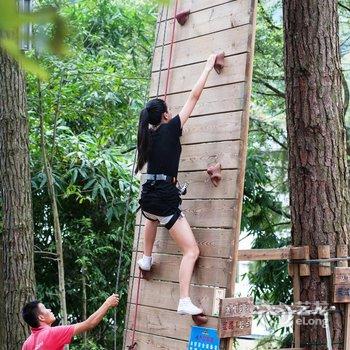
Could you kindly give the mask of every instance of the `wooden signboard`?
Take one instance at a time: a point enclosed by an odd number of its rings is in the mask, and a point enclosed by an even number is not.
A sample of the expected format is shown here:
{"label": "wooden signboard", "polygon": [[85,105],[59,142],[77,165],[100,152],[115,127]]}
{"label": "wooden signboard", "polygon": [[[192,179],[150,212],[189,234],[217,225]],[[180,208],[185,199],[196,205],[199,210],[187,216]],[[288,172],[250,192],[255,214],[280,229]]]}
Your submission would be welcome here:
{"label": "wooden signboard", "polygon": [[350,303],[350,285],[335,285],[334,288],[334,292],[333,296],[334,300],[334,303]]}
{"label": "wooden signboard", "polygon": [[334,270],[333,284],[336,285],[350,285],[350,267],[335,267]]}
{"label": "wooden signboard", "polygon": [[220,305],[220,316],[218,328],[220,338],[229,338],[238,336],[249,335],[251,334],[252,322],[252,317],[254,308],[253,299],[248,297],[244,298],[230,298],[222,299]]}
{"label": "wooden signboard", "polygon": [[334,290],[333,297],[334,303],[350,303],[350,268],[348,267],[336,267],[334,270],[334,275],[333,280]]}

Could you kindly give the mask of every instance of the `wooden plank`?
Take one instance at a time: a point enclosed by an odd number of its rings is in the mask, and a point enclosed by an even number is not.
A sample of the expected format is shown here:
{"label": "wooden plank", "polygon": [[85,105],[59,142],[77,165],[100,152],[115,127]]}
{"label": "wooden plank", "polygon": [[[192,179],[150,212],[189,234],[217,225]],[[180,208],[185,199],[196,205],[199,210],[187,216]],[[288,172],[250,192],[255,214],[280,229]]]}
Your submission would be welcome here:
{"label": "wooden plank", "polygon": [[213,115],[202,116],[200,117],[190,118],[184,126],[181,141],[182,145],[205,142],[211,142],[229,140],[238,140],[240,137],[242,111],[238,112],[231,112]]}
{"label": "wooden plank", "polygon": [[[231,56],[225,58],[223,70],[220,75],[213,71],[209,76],[205,86],[210,87],[245,81],[244,71],[240,68],[244,66],[247,58],[247,54],[241,54],[239,55]],[[178,67],[170,70],[170,83],[168,89],[168,94],[178,93],[180,92],[191,91],[201,74],[207,62],[201,62],[196,64]],[[164,93],[167,74],[167,69],[160,72],[153,72],[151,79],[150,97],[153,98]],[[159,90],[158,87],[159,78],[160,79]]]}
{"label": "wooden plank", "polygon": [[[233,2],[214,7],[190,14],[188,20],[184,26],[180,26],[176,21],[175,35],[174,42],[176,42],[190,39],[195,37],[207,35],[212,33],[229,29],[248,24],[250,16],[250,3],[246,0],[238,0]],[[163,44],[165,27],[166,27],[165,44],[166,45],[171,43],[173,24],[173,18],[171,18],[167,22],[163,21],[160,28],[160,33],[158,39],[157,46],[161,46]],[[171,13],[171,17],[172,17],[173,13]]]}
{"label": "wooden plank", "polygon": [[[171,310],[177,310],[179,298],[179,283],[152,280],[151,282],[142,279],[140,286],[139,304],[145,306],[154,307]],[[190,285],[190,293],[191,299],[194,303],[196,305],[202,308],[207,315],[212,315],[215,291],[217,288],[213,287]],[[137,279],[135,279],[132,295],[131,303],[136,303],[137,287]],[[154,297],[156,293],[157,298]]]}
{"label": "wooden plank", "polygon": [[[196,171],[206,171],[209,165],[213,164],[220,163],[222,170],[229,169],[237,169],[239,165],[238,156],[240,145],[240,141],[231,140],[233,141],[212,142],[197,144],[186,145],[182,146],[182,152],[179,164],[179,172]],[[141,172],[145,173],[147,168],[146,164]]]}
{"label": "wooden plank", "polygon": [[182,147],[182,153],[179,166],[179,171],[184,172],[184,171],[207,170],[208,166],[214,163],[220,163],[223,170],[228,169],[237,169],[239,166],[238,155],[240,147],[240,141],[224,141],[222,142],[214,142],[192,145],[186,145]]}
{"label": "wooden plank", "polygon": [[[182,198],[191,199],[233,199],[235,195],[236,191],[235,187],[237,175],[237,170],[223,170],[222,173],[222,179],[219,186],[215,187],[211,182],[209,176],[206,171],[190,172],[182,172],[178,174],[178,179],[181,184],[186,182],[190,185],[187,188],[187,194]],[[142,182],[146,181],[144,174],[142,177]]]}
{"label": "wooden plank", "polygon": [[[173,311],[160,309],[143,306],[139,306],[138,310],[137,319],[136,330],[142,332],[160,336],[173,337],[182,340],[186,340],[189,338],[191,327],[193,323],[191,316],[184,315],[180,315]],[[216,328],[218,323],[218,319],[213,317],[208,317],[208,322],[205,326],[209,327]],[[132,329],[132,321],[134,318],[135,306],[133,303],[130,308],[130,313],[128,329]]]}
{"label": "wooden plank", "polygon": [[272,260],[286,260],[290,259],[290,249],[288,246],[287,248],[271,249],[257,249],[239,250],[238,253],[238,261],[249,261]]}
{"label": "wooden plank", "polygon": [[[207,35],[212,33],[229,29],[248,24],[250,17],[250,3],[246,0],[237,0],[237,1],[206,9],[195,13],[191,13],[185,25],[180,26],[176,20],[175,29],[174,42],[187,40],[195,37]],[[171,43],[173,27],[173,13],[171,13],[171,20],[161,22],[157,45],[158,46],[166,45]],[[164,29],[166,28],[165,41],[164,38]]]}
{"label": "wooden plank", "polygon": [[[235,83],[235,84],[206,88],[203,91],[201,97],[198,101],[192,113],[192,117],[200,116],[203,115],[216,114],[234,111],[239,111],[243,109],[244,87],[245,83]],[[190,92],[182,93],[167,96],[167,103],[170,113],[174,115],[179,113],[186,102]]]}
{"label": "wooden plank", "polygon": [[[344,334],[344,350],[350,350],[350,310],[349,303],[345,305],[344,318],[344,323],[345,321],[344,329],[345,327]],[[348,255],[348,245],[346,244],[338,244],[336,248],[336,255],[338,258],[343,257],[347,257]],[[338,268],[347,268],[348,266],[348,261],[338,261],[337,264]]]}
{"label": "wooden plank", "polygon": [[[326,262],[322,263],[322,261],[319,265],[318,272],[319,270],[319,276],[329,276],[332,274],[330,262]],[[328,245],[317,246],[318,252],[318,258],[321,259],[329,259],[330,257],[330,246]]]}
{"label": "wooden plank", "polygon": [[184,200],[182,204],[182,208],[191,227],[197,227],[230,228],[236,224],[232,222],[233,211],[236,204],[236,200]]}
{"label": "wooden plank", "polygon": [[[229,258],[229,247],[232,230],[228,229],[221,229],[193,228],[192,230],[196,239],[197,243],[199,247],[201,256],[206,257],[216,257]],[[167,229],[163,227],[158,227],[156,239],[154,245],[154,253],[160,253],[180,255],[181,251],[172,238],[171,238]],[[143,225],[140,237],[139,247],[139,251],[143,251],[144,239],[143,231],[144,227]],[[135,226],[134,245],[134,252],[137,247],[137,235],[139,227]]]}
{"label": "wooden plank", "polygon": [[[230,29],[224,31],[218,32],[176,43],[174,43],[171,63],[170,68],[206,61],[211,53],[224,51],[226,56],[236,55],[247,52],[247,44],[249,32],[249,25],[248,25]],[[162,69],[168,69],[170,49],[171,44],[164,47],[162,65],[160,65],[162,54],[162,47],[156,47],[153,63],[152,72]]]}
{"label": "wooden plank", "polygon": [[[181,207],[191,227],[203,228],[232,228],[232,217],[234,208],[236,204],[236,200],[217,199],[219,200],[183,200]],[[136,218],[137,225],[140,221],[141,212],[139,211]]]}
{"label": "wooden plank", "polygon": [[[194,0],[182,0],[178,2],[177,13],[180,13],[184,11],[190,10],[192,14],[199,12],[205,11],[209,9],[213,9],[216,7],[223,5],[227,3],[232,5],[239,0],[200,0],[202,1]],[[168,7],[168,15],[166,18],[167,7],[165,7],[161,21],[163,21],[167,18],[169,19],[173,18],[175,2],[173,0]],[[247,0],[242,0],[245,1]]]}
{"label": "wooden plank", "polygon": [[[228,259],[200,257],[197,262],[194,271],[191,282],[195,284],[219,287],[226,287],[226,280],[227,270],[229,263]],[[183,256],[162,254],[153,254],[154,264],[152,267],[151,281],[158,280],[172,282],[178,282],[179,267]],[[133,259],[132,263],[131,274],[133,273],[134,262],[135,253],[133,253]],[[137,259],[141,258],[141,253],[138,252]],[[138,270],[135,275],[138,276]]]}
{"label": "wooden plank", "polygon": [[[170,338],[143,333],[139,332],[135,332],[135,340],[137,343],[137,350],[156,350],[154,349],[163,350],[187,350],[187,346],[188,342],[179,340],[178,339]],[[132,337],[132,331],[128,330],[126,337],[126,343],[125,350],[129,350],[127,346],[131,345]]]}

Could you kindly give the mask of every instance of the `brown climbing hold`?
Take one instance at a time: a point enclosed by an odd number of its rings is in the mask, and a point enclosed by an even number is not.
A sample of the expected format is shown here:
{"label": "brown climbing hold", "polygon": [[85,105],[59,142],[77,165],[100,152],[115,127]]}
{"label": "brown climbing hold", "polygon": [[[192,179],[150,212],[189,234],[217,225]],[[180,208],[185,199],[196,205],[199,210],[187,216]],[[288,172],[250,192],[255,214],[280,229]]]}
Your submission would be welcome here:
{"label": "brown climbing hold", "polygon": [[218,54],[217,55],[214,66],[215,71],[219,74],[221,73],[224,66],[224,60],[225,54],[226,53],[222,52]]}
{"label": "brown climbing hold", "polygon": [[131,350],[137,349],[137,343],[135,342],[131,345],[127,346],[128,349]]}
{"label": "brown climbing hold", "polygon": [[200,326],[205,324],[209,321],[208,320],[207,316],[203,313],[200,314],[191,316],[193,317],[192,318],[194,322],[197,326]]}
{"label": "brown climbing hold", "polygon": [[151,271],[143,270],[140,268],[139,268],[142,278],[148,281],[151,279]]}
{"label": "brown climbing hold", "polygon": [[217,187],[219,184],[222,178],[221,171],[221,164],[219,163],[211,165],[210,165],[207,170],[207,172],[210,176],[210,178],[214,186]]}
{"label": "brown climbing hold", "polygon": [[177,20],[180,25],[184,25],[187,21],[189,17],[190,11],[189,9],[188,11],[184,11],[180,13],[177,14],[176,17]]}

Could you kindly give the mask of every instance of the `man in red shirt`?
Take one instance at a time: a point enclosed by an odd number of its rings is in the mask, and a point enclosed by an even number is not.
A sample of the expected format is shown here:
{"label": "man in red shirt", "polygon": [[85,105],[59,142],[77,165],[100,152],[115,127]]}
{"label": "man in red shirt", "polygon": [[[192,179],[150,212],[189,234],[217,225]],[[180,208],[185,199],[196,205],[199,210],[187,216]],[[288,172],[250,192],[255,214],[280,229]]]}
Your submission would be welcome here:
{"label": "man in red shirt", "polygon": [[119,297],[116,293],[107,298],[100,308],[85,321],[73,325],[52,327],[51,326],[56,319],[51,310],[46,308],[42,303],[35,301],[26,304],[22,310],[22,315],[24,320],[31,328],[31,334],[23,345],[22,350],[60,350],[64,349],[64,345],[71,343],[73,336],[83,333],[96,327],[107,313],[109,309],[118,305],[119,301]]}

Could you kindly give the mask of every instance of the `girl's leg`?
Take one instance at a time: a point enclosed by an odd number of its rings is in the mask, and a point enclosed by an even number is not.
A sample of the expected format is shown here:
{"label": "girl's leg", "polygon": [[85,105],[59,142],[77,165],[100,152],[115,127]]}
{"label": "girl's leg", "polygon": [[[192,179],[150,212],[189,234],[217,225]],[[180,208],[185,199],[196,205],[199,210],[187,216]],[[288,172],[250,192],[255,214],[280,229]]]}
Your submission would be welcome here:
{"label": "girl's leg", "polygon": [[152,221],[148,219],[147,218],[145,223],[144,238],[144,255],[147,256],[151,256],[156,236],[158,221]]}
{"label": "girl's leg", "polygon": [[170,234],[175,241],[183,252],[183,257],[180,266],[179,274],[180,294],[180,299],[187,298],[189,297],[189,291],[190,283],[195,263],[199,256],[199,249],[197,243],[195,239],[192,231],[185,217],[180,217],[172,227],[169,231]]}
{"label": "girl's leg", "polygon": [[158,221],[152,221],[148,219],[147,218],[145,223],[144,238],[144,253],[142,258],[137,261],[138,264],[141,269],[145,271],[149,271],[151,269],[152,261],[152,251],[156,235],[157,228],[158,224]]}

